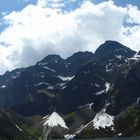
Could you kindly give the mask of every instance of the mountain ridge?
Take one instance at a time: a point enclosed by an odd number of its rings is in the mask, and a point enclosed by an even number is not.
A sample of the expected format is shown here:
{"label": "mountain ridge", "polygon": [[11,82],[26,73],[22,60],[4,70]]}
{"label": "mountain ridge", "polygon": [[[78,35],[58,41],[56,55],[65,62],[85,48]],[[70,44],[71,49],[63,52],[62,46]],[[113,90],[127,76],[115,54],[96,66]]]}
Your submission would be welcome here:
{"label": "mountain ridge", "polygon": [[[94,53],[88,51],[75,53],[71,56],[65,59],[62,58],[58,55],[49,55],[34,65],[26,68],[16,69],[10,72],[6,72],[5,74],[0,76],[0,107],[4,109],[9,108],[26,117],[30,117],[38,115],[43,117],[54,112],[55,111],[63,116],[66,124],[70,129],[65,134],[67,133],[67,138],[73,137],[82,138],[87,137],[87,138],[119,136],[119,132],[123,136],[133,135],[140,130],[140,123],[138,115],[140,113],[138,100],[140,97],[139,93],[140,89],[140,57],[138,53],[115,41],[107,41],[100,45]],[[127,122],[131,122],[130,126],[134,130],[130,135],[130,130],[128,129],[127,133],[122,130],[122,132],[119,131],[119,122],[123,120],[125,117]],[[56,127],[50,134],[50,138],[56,138],[58,130]],[[131,116],[130,112],[134,112],[133,121],[130,116],[127,119],[127,113]],[[35,134],[39,135],[43,128],[39,128],[39,133],[35,131]],[[104,119],[104,127],[100,126]],[[126,124],[123,128],[127,129]],[[59,132],[62,138],[63,134]],[[135,123],[136,120],[137,126]]]}

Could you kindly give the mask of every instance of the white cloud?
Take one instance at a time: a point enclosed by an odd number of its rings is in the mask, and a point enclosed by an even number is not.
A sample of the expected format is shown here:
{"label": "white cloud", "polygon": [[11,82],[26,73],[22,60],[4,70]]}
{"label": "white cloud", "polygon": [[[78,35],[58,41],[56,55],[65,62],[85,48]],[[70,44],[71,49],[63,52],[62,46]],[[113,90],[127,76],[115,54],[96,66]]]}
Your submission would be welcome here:
{"label": "white cloud", "polygon": [[37,5],[43,7],[47,7],[56,8],[60,8],[65,6],[64,2],[62,1],[64,0],[38,0]]}
{"label": "white cloud", "polygon": [[[8,15],[4,15],[4,21],[8,26],[2,32],[0,35],[0,60],[1,58],[0,66],[1,68],[0,73],[19,67],[28,66],[34,64],[39,60],[49,54],[59,54],[63,57],[66,57],[77,51],[88,50],[94,52],[97,47],[106,40],[116,40],[132,48],[133,49],[140,50],[140,40],[139,42],[140,30],[139,22],[140,17],[140,13],[139,9],[129,4],[127,7],[118,7],[111,1],[104,2],[97,5],[89,1],[83,1],[80,7],[77,8],[70,11],[65,11],[60,8],[68,9],[66,2],[74,2],[74,0],[69,1],[57,0],[38,0],[37,5],[29,5],[25,7],[25,8],[18,12],[13,12]],[[128,24],[124,26],[124,22]]]}

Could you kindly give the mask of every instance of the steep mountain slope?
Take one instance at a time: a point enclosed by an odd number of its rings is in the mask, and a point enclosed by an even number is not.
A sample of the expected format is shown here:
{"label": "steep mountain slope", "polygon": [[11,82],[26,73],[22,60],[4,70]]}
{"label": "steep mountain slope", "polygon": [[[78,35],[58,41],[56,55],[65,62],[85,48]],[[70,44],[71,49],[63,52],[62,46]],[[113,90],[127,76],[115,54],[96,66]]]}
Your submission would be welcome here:
{"label": "steep mountain slope", "polygon": [[108,112],[112,113],[113,114],[117,114],[128,106],[132,105],[132,104],[137,102],[137,100],[140,96],[140,92],[139,94],[140,88],[139,89],[140,81],[139,71],[140,67],[140,61],[136,62],[130,67],[128,72],[121,77],[119,77],[113,87],[111,92],[110,93],[111,97],[112,97],[110,106],[108,108]]}
{"label": "steep mountain slope", "polygon": [[[91,64],[89,64],[84,67],[83,67],[79,70],[75,76],[68,84],[65,89],[64,88],[62,92],[60,95],[61,100],[62,104],[61,109],[65,109],[62,111],[70,112],[75,110],[77,106],[85,105],[85,104],[93,102],[93,99],[95,103],[96,102],[94,98],[94,97],[98,96],[97,98],[105,99],[104,98],[104,91],[106,87],[105,88],[105,83],[104,78],[103,80],[101,73],[102,75],[102,68],[95,63]],[[103,102],[101,104],[102,108],[104,104],[102,104]]]}
{"label": "steep mountain slope", "polygon": [[[113,88],[119,84],[120,85],[125,86],[120,82],[122,82],[122,78],[126,76],[129,71],[129,69],[138,61],[136,61],[132,59],[134,56],[136,52],[130,49],[115,41],[106,41],[105,43],[100,46],[99,47],[96,51],[94,57],[95,58],[86,65],[80,68],[73,79],[69,82],[67,86],[62,92],[60,96],[62,99],[62,105],[64,110],[65,108],[65,111],[69,111],[75,110],[77,106],[83,105],[92,102],[94,103],[94,110],[98,111],[101,110],[104,105],[108,102],[110,103],[111,98],[115,97],[111,95],[113,95],[116,90],[111,92],[111,94],[108,90]],[[117,100],[116,96],[115,99]]]}
{"label": "steep mountain slope", "polygon": [[[51,127],[52,132],[46,135],[47,137],[54,138],[61,138],[65,137],[67,139],[76,137],[77,138],[84,138],[122,136],[138,135],[140,129],[139,120],[140,104],[139,106],[140,98],[140,54],[115,41],[106,41],[104,44],[100,45],[94,54],[90,52],[79,52],[74,54],[66,59],[61,58],[59,55],[49,55],[42,60],[36,63],[36,65],[25,68],[17,69],[0,76],[0,105],[4,110],[7,108],[13,109],[14,111],[19,113],[25,116],[32,116],[39,115],[39,119],[47,115],[46,119],[52,118],[50,114],[56,118],[60,118],[58,114],[51,112],[57,111],[62,116],[61,121],[64,120],[69,129],[69,130],[62,129],[60,125],[56,127],[55,126]],[[37,120],[30,118],[29,128],[24,128],[30,132],[33,128],[34,131],[33,136],[41,137],[43,135],[43,122],[40,123],[41,119]],[[8,127],[13,128],[12,134],[16,135],[18,130],[22,125],[17,124],[17,126],[13,125],[7,118],[5,122],[4,120],[2,125],[9,121]],[[131,129],[124,131],[118,123],[125,121],[124,129],[127,129],[127,122]],[[34,130],[33,126],[38,126],[38,122],[41,126],[38,130]],[[19,115],[20,121],[24,123],[23,118]],[[25,123],[28,123],[28,118],[25,118]],[[50,129],[47,122],[46,127]],[[61,128],[61,132],[57,131]],[[131,134],[130,130],[134,130]],[[132,116],[130,112],[134,113]],[[6,133],[2,131],[6,136]],[[40,133],[42,130],[42,135]]]}
{"label": "steep mountain slope", "polygon": [[45,58],[39,62],[35,65],[27,68],[17,69],[10,72],[6,72],[5,74],[0,76],[0,107],[6,107],[4,108],[10,107],[22,114],[27,115],[32,115],[39,114],[44,115],[53,111],[58,101],[58,91],[63,89],[69,80],[72,79],[78,69],[86,63],[93,58],[94,55],[90,52],[80,52],[76,53],[70,57],[64,60],[60,56],[56,55],[50,55]]}

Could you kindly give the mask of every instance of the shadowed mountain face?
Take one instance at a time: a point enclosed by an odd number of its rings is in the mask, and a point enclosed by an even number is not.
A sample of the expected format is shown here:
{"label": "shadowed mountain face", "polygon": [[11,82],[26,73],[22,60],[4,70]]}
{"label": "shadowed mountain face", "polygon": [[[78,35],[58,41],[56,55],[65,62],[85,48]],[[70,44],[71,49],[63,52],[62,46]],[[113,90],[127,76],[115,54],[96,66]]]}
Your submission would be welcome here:
{"label": "shadowed mountain face", "polygon": [[[124,86],[126,90],[129,83],[134,79],[132,85],[134,85],[135,81],[138,83],[138,78],[128,78],[133,74],[132,68],[138,71],[138,67],[137,61],[133,60],[134,55],[136,52],[130,49],[115,41],[107,41],[97,49],[93,55],[91,52],[79,52],[74,54],[66,59],[62,59],[59,55],[50,55],[45,58],[37,63],[36,65],[26,68],[17,69],[0,76],[0,107],[12,107],[17,111],[21,113],[26,115],[37,114],[45,114],[51,112],[55,108],[56,108],[63,113],[73,111],[79,106],[92,102],[94,102],[94,110],[100,110],[104,105],[107,100],[111,100],[109,102],[117,103],[122,106],[125,106],[125,102],[122,104],[123,96],[124,98],[126,93],[124,93],[123,88]],[[112,89],[111,93],[106,93],[106,88],[107,83]],[[129,90],[127,97],[132,96],[135,98],[138,96],[137,94],[133,95],[129,93],[131,90]],[[135,77],[139,76],[135,72]],[[120,108],[118,109],[115,107],[116,110],[121,110]],[[133,88],[139,88],[135,86],[131,88]],[[116,91],[117,93],[118,96],[116,96]],[[119,97],[120,101],[117,99]],[[127,102],[128,104],[132,102]],[[132,89],[132,93],[134,90]],[[115,97],[113,96],[115,93]]]}
{"label": "shadowed mountain face", "polygon": [[66,59],[62,59],[59,55],[49,55],[45,58],[36,64],[38,65],[42,65],[51,68],[49,69],[53,69],[58,75],[67,76],[72,76],[76,73],[79,68],[80,67],[86,64],[88,61],[92,60],[93,56],[94,56],[93,53],[89,52],[78,52],[74,54]]}
{"label": "shadowed mountain face", "polygon": [[[128,100],[129,96],[124,100],[123,104],[120,104],[121,101],[117,100],[116,92],[118,89],[120,93],[119,96],[122,96],[118,99],[123,100],[122,97],[125,96],[123,92],[121,93],[119,88],[122,87],[127,90],[127,88],[124,83],[127,81],[124,81],[126,77],[126,76],[133,65],[136,65],[137,61],[133,61],[133,57],[136,52],[130,49],[115,41],[107,41],[103,44],[95,51],[94,58],[91,62],[86,65],[80,68],[73,79],[69,82],[67,86],[62,92],[60,96],[62,97],[62,102],[64,103],[65,111],[69,111],[68,107],[72,110],[78,106],[79,105],[86,104],[90,102],[93,102],[94,104],[93,108],[97,111],[98,111],[107,103],[105,102],[111,103],[110,108],[112,103],[114,107],[116,111],[114,112],[117,113],[121,110],[124,105],[125,107],[125,101]],[[111,89],[110,91],[106,91],[107,86]],[[114,106],[114,101],[115,99],[118,104]],[[133,95],[135,98],[139,95]],[[117,86],[117,90],[113,88]],[[109,112],[113,114],[115,113],[113,112]],[[127,94],[131,96],[131,95],[132,94]],[[129,104],[127,103],[126,107]],[[126,85],[129,87],[131,86]],[[133,100],[131,103],[134,102]]]}
{"label": "shadowed mountain face", "polygon": [[[4,109],[10,108],[19,113],[25,116],[44,115],[52,113],[54,110],[66,116],[66,121],[68,124],[71,133],[83,124],[90,123],[83,128],[89,129],[94,127],[90,122],[91,118],[89,114],[92,114],[92,117],[96,120],[101,120],[96,117],[101,117],[102,113],[106,118],[112,118],[108,115],[116,116],[115,126],[118,133],[118,122],[124,119],[127,115],[122,116],[122,112],[128,112],[129,110],[133,110],[137,112],[134,118],[139,120],[137,116],[138,116],[139,107],[136,107],[135,104],[138,105],[140,98],[140,58],[139,54],[127,47],[115,41],[106,41],[104,44],[100,45],[94,54],[90,52],[78,52],[74,54],[66,59],[61,58],[59,55],[49,55],[42,60],[36,63],[36,65],[26,68],[16,69],[10,72],[6,72],[5,74],[0,76],[0,107]],[[111,129],[107,130],[101,129],[100,131],[96,131],[95,134],[97,135],[102,133],[108,136],[109,131],[112,137],[114,134]],[[74,134],[80,138],[84,136],[83,129]],[[133,132],[137,128],[139,131],[139,126],[134,128]],[[92,132],[91,137],[96,137]],[[86,132],[87,135],[87,129]]]}
{"label": "shadowed mountain face", "polygon": [[39,62],[35,65],[27,68],[23,68],[14,70],[11,72],[7,72],[3,75],[0,76],[0,106],[6,108],[12,107],[13,108],[22,114],[26,115],[39,114],[45,114],[52,111],[58,103],[58,95],[61,90],[62,90],[75,74],[78,70],[81,67],[85,65],[89,61],[93,59],[94,55],[90,52],[78,52],[73,55],[65,60],[60,57],[61,56],[55,55],[50,55],[45,58]]}

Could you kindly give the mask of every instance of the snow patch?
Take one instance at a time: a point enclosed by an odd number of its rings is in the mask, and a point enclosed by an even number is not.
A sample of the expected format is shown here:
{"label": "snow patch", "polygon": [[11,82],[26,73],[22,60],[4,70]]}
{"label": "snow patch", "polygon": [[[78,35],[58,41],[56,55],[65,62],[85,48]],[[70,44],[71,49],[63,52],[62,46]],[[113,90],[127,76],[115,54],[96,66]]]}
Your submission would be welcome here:
{"label": "snow patch", "polygon": [[59,116],[58,113],[54,112],[48,117],[48,115],[45,119],[45,123],[42,125],[46,127],[47,126],[53,128],[51,127],[61,126],[63,128],[68,129],[68,128],[65,123],[62,117]]}
{"label": "snow patch", "polygon": [[11,76],[11,79],[15,79],[19,77],[20,77],[21,73],[19,70],[18,72],[17,72]]}
{"label": "snow patch", "polygon": [[124,60],[126,62],[124,63],[129,63],[129,62],[128,58]]}
{"label": "snow patch", "polygon": [[119,60],[120,59],[123,57],[121,55],[115,55],[115,58],[116,56]]}
{"label": "snow patch", "polygon": [[137,52],[135,55],[134,53],[134,56],[130,58],[128,58],[128,62],[130,60],[135,60],[136,61],[140,60],[140,54],[139,56]]}
{"label": "snow patch", "polygon": [[95,93],[96,96],[97,94],[97,96],[102,94],[106,91],[104,90],[102,90]]}
{"label": "snow patch", "polygon": [[108,63],[110,64],[106,65],[106,72],[108,72],[113,71],[111,70],[113,69],[109,68],[112,64],[113,63]]}
{"label": "snow patch", "polygon": [[73,134],[66,134],[68,135],[64,135],[65,139],[72,139],[77,135]]}
{"label": "snow patch", "polygon": [[60,75],[57,77],[64,81],[69,81],[73,79],[75,77],[73,76],[69,77],[65,77]]}
{"label": "snow patch", "polygon": [[64,89],[68,86],[63,86],[62,89]]}
{"label": "snow patch", "polygon": [[110,87],[110,83],[106,82],[105,85],[106,89],[105,90],[106,94],[108,92]]}
{"label": "snow patch", "polygon": [[122,136],[122,133],[118,133],[117,136]]}
{"label": "snow patch", "polygon": [[59,83],[56,85],[62,87],[66,85],[66,83]]}
{"label": "snow patch", "polygon": [[16,79],[18,77],[16,76],[11,76],[11,79]]}
{"label": "snow patch", "polygon": [[67,88],[66,87],[66,83],[59,83],[55,85],[57,87],[61,89]]}
{"label": "snow patch", "polygon": [[95,129],[99,129],[100,127],[103,128],[113,126],[113,124],[114,116],[112,116],[106,113],[101,113],[103,114],[99,113],[95,116],[95,117],[93,121],[93,125]]}
{"label": "snow patch", "polygon": [[15,123],[16,128],[20,131],[22,131],[22,129],[16,124]]}
{"label": "snow patch", "polygon": [[54,89],[54,86],[48,86],[47,89],[52,90]]}
{"label": "snow patch", "polygon": [[114,122],[114,116],[108,115],[110,114],[105,113],[106,109],[106,105],[107,106],[106,104],[105,108],[103,108],[100,112],[96,114],[95,118],[93,120],[93,125],[94,129],[99,129],[101,127],[102,128],[114,126],[113,120]]}
{"label": "snow patch", "polygon": [[48,118],[50,116],[48,115],[46,116],[45,116],[42,118],[43,120]]}
{"label": "snow patch", "polygon": [[134,56],[135,59],[140,60],[140,55],[136,54]]}
{"label": "snow patch", "polygon": [[2,85],[1,87],[0,85],[0,88],[6,88],[6,85]]}
{"label": "snow patch", "polygon": [[58,63],[58,59],[57,59],[53,62]]}
{"label": "snow patch", "polygon": [[90,109],[92,109],[92,105],[95,103],[90,103],[89,106]]}
{"label": "snow patch", "polygon": [[91,109],[93,108],[91,108],[94,103],[90,103],[80,106],[76,107],[76,109],[80,109],[88,107]]}
{"label": "snow patch", "polygon": [[115,61],[112,59],[107,60],[110,62]]}
{"label": "snow patch", "polygon": [[47,65],[49,63],[47,62],[42,62],[38,63],[38,65]]}
{"label": "snow patch", "polygon": [[45,69],[49,70],[53,72],[57,72],[56,71],[48,67],[42,67]]}
{"label": "snow patch", "polygon": [[41,82],[33,85],[36,87],[37,86],[43,85],[47,85],[48,86],[50,84],[43,82]]}
{"label": "snow patch", "polygon": [[100,86],[100,85],[96,83],[95,84],[95,85],[98,89]]}

